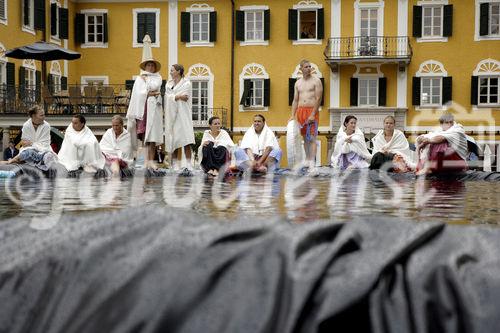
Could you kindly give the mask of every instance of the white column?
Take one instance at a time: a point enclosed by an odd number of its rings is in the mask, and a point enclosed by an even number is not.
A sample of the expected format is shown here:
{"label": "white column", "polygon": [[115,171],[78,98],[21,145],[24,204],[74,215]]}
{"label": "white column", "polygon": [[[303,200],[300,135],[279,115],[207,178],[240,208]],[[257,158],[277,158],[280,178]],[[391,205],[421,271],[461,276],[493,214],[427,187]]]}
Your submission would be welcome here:
{"label": "white column", "polygon": [[[64,60],[63,63],[63,76],[68,77],[68,60]],[[63,43],[63,47],[66,48],[68,48],[68,39],[64,39]],[[65,0],[64,3],[64,8],[68,8],[68,0]],[[68,29],[69,31],[69,27],[68,25]],[[69,84],[69,79],[68,82]]]}
{"label": "white column", "polygon": [[496,144],[496,170],[494,171],[499,172],[500,172],[500,144]]}
{"label": "white column", "polygon": [[[10,140],[10,132],[9,128],[3,128],[2,147],[2,151],[7,148]],[[3,156],[2,157],[3,159]]]}
{"label": "white column", "polygon": [[[402,41],[402,38],[408,36],[408,0],[398,0],[398,36],[400,39],[397,44],[398,44],[398,54],[406,54],[407,50],[407,43]],[[407,108],[407,81],[408,77],[407,73],[407,69],[406,65],[403,72],[401,72],[398,67],[397,78],[397,108]]]}
{"label": "white column", "polygon": [[[331,38],[336,38],[341,37],[341,0],[331,0]],[[330,71],[330,107],[335,108],[340,107],[340,65],[336,74]],[[333,126],[330,124],[330,128]]]}
{"label": "white column", "polygon": [[178,4],[178,0],[169,0],[168,7],[169,11],[168,12],[168,67],[167,72],[169,72],[172,65],[178,63]]}

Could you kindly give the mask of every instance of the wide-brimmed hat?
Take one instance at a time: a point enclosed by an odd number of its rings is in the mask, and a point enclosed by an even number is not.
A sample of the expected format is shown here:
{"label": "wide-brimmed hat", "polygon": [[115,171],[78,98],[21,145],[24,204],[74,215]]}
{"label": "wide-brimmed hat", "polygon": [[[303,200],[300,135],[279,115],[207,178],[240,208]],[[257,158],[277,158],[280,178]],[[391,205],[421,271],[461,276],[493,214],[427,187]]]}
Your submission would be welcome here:
{"label": "wide-brimmed hat", "polygon": [[143,39],[143,45],[142,60],[140,64],[140,68],[145,71],[145,67],[148,62],[151,62],[155,63],[156,67],[156,72],[160,71],[161,66],[160,62],[154,59],[152,53],[151,43],[151,39],[149,35],[147,34],[146,33]]}

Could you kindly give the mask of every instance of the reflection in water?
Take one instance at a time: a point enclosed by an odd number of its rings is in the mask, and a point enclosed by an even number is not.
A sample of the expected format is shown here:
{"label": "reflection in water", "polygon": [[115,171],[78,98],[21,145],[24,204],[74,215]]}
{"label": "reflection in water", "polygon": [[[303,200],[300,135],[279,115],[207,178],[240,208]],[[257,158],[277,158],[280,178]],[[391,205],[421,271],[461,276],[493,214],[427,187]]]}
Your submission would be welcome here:
{"label": "reflection in water", "polygon": [[145,205],[163,205],[197,211],[200,215],[231,221],[240,216],[263,218],[283,217],[294,223],[302,223],[315,220],[333,218],[340,221],[350,221],[354,216],[381,215],[408,218],[415,221],[435,220],[458,223],[481,223],[496,224],[500,219],[500,187],[497,183],[480,181],[459,182],[418,179],[393,179],[381,176],[372,179],[367,171],[329,177],[310,177],[278,176],[231,178],[222,181],[218,179],[207,179],[199,172],[193,177],[177,177],[173,175],[157,179],[138,177],[127,180],[98,180],[91,178],[45,180],[45,188],[38,183],[0,179],[0,186],[6,190],[0,192],[0,219],[17,216],[33,219],[35,228],[49,228],[61,214],[108,210]]}

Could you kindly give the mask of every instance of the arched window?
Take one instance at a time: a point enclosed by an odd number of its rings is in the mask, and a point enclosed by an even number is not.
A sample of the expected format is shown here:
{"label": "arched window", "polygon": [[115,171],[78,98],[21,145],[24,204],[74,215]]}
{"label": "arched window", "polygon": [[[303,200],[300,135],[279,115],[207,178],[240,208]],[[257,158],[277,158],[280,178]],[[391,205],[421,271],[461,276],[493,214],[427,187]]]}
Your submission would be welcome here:
{"label": "arched window", "polygon": [[[289,105],[291,105],[293,101],[294,93],[294,89],[295,83],[300,77],[301,79],[303,75],[300,68],[300,64],[298,64],[295,68],[295,69],[290,78],[289,79]],[[312,69],[311,74],[317,77],[321,80],[323,87],[323,97],[322,95],[321,105],[324,105],[324,89],[325,91],[324,83],[324,79],[322,74],[318,67],[315,63],[310,62]]]}
{"label": "arched window", "polygon": [[451,101],[452,95],[452,78],[449,76],[442,63],[435,60],[428,60],[421,64],[413,80],[413,105],[432,108],[441,106]]}
{"label": "arched window", "polygon": [[270,81],[269,76],[263,65],[252,63],[244,66],[239,78],[240,84],[240,111],[251,110],[256,110],[267,111],[270,104]]}
{"label": "arched window", "polygon": [[0,43],[0,85],[6,84],[7,79],[6,74],[6,69],[8,60],[7,59],[5,56],[6,49],[2,43]]}
{"label": "arched window", "polygon": [[500,62],[494,59],[485,59],[478,63],[473,73],[471,84],[471,105],[488,106],[495,106],[500,104],[499,99],[499,92],[500,66]]}
{"label": "arched window", "polygon": [[192,87],[192,108],[193,126],[208,126],[208,120],[213,114],[213,85],[214,77],[209,67],[204,64],[199,63],[193,65],[189,68],[186,76],[191,81]]}
{"label": "arched window", "polygon": [[62,77],[60,65],[58,61],[52,61],[48,78],[48,82],[49,90],[54,93],[60,92],[61,88],[61,77]]}

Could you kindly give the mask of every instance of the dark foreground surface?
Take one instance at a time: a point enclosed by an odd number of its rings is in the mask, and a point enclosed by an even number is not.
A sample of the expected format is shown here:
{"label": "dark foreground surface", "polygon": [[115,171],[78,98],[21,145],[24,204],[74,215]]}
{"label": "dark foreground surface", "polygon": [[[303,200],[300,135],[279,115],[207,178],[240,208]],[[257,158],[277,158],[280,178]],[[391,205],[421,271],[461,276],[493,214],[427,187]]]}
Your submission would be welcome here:
{"label": "dark foreground surface", "polygon": [[232,223],[216,221],[170,208],[159,207],[152,209],[138,208],[79,216],[65,215],[49,230],[34,230],[27,219],[17,218],[0,223],[0,332],[333,332],[500,332],[500,228],[449,225],[434,223],[416,223],[394,218],[356,218],[347,224],[321,221],[300,225],[289,224],[280,219],[255,220],[241,219]]}

